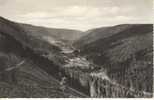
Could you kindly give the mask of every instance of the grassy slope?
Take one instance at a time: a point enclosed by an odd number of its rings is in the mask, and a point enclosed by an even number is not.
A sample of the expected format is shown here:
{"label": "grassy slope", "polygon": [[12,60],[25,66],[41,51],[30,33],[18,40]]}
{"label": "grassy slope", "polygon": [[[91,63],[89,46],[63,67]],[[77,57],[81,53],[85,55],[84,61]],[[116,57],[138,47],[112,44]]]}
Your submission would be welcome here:
{"label": "grassy slope", "polygon": [[[36,65],[29,61],[26,61],[20,68],[13,71],[7,72],[0,72],[5,73],[5,80],[1,79],[0,84],[0,97],[8,97],[6,98],[13,97],[31,97],[35,97],[39,98],[44,97],[42,98],[49,97],[68,97],[72,94],[68,93],[63,93],[60,88],[61,87],[60,84],[51,77],[46,72],[41,69],[39,69]],[[16,62],[15,59],[9,59],[9,61],[7,61],[7,65],[8,65],[13,62]],[[15,77],[16,83],[13,79],[13,81],[10,80],[13,78],[11,73],[14,73],[12,72],[16,71],[15,75],[14,79]],[[1,56],[1,59],[5,59],[4,57],[2,58]],[[4,74],[3,77],[4,79]],[[6,63],[5,61],[4,63]],[[2,66],[4,66],[3,64]]]}

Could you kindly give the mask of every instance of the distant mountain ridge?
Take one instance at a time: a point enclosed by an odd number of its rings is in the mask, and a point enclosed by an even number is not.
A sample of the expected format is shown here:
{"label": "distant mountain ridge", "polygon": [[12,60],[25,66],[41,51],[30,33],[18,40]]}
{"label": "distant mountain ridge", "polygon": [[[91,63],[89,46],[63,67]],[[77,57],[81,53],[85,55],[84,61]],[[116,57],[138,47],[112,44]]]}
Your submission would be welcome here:
{"label": "distant mountain ridge", "polygon": [[[133,31],[134,31],[135,33],[135,28],[139,28],[137,29],[136,30],[137,31],[143,31],[144,34],[144,29],[143,29],[145,25],[145,29],[146,28],[149,28],[151,31],[151,27],[146,27],[146,26],[150,26],[153,24],[120,24],[122,25],[118,25],[107,27],[103,27],[89,30],[84,33],[87,35],[85,35],[74,42],[74,45],[79,46],[79,47],[83,45],[83,46],[86,45],[87,45],[100,39],[106,38],[111,36],[114,35],[121,33],[123,33],[127,31],[127,33],[132,30]],[[145,31],[147,31],[146,29]]]}
{"label": "distant mountain ridge", "polygon": [[[19,27],[25,30],[28,34],[37,36],[38,37],[42,37],[43,35],[45,36],[49,36],[54,38],[55,39],[62,41],[66,41],[70,42],[68,41],[73,41],[79,38],[83,35],[82,32],[82,31],[70,29],[54,28],[48,28],[41,26],[36,26],[28,24],[17,23],[15,24],[18,24]],[[0,17],[0,21],[5,21],[3,20],[10,21],[2,17]],[[13,22],[12,20],[11,22]]]}
{"label": "distant mountain ridge", "polygon": [[55,39],[65,41],[73,41],[81,37],[82,35],[82,31],[67,29],[49,28],[39,26],[35,26],[26,24],[22,24],[18,25],[20,26],[32,34],[35,35],[42,37],[44,35],[55,38]]}

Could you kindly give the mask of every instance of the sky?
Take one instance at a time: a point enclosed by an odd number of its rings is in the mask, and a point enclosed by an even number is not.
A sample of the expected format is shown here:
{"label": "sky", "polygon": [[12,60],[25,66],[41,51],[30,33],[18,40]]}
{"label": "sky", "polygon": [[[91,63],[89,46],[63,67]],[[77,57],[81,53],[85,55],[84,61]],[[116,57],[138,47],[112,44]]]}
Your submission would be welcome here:
{"label": "sky", "polygon": [[55,28],[61,28],[76,29],[85,31],[86,30],[99,27],[115,25],[119,24],[132,23],[153,23],[154,21],[153,16],[154,12],[152,9],[153,4],[154,0],[0,0],[0,16],[10,19],[10,20],[25,23],[31,24],[39,26],[43,26]]}

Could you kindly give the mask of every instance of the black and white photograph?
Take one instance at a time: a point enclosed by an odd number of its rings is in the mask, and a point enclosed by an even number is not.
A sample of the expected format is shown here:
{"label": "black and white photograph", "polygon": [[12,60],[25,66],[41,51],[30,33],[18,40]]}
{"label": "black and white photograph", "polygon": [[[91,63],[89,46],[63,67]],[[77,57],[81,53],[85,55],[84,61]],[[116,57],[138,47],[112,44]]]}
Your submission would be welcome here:
{"label": "black and white photograph", "polygon": [[154,12],[153,8],[154,0],[0,0],[0,98],[77,98],[149,98],[153,98],[153,82],[154,78],[153,67],[153,34]]}

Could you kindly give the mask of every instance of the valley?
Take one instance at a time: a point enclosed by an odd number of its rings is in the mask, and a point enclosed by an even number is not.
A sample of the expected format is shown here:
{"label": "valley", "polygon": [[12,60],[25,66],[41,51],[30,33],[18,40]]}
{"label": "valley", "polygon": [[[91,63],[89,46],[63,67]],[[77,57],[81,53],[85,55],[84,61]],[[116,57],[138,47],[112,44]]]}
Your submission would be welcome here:
{"label": "valley", "polygon": [[[39,27],[21,24],[10,21],[0,17],[0,68],[2,73],[0,79],[0,97],[36,97],[47,98],[45,97],[54,98],[65,98],[74,97],[79,98],[96,97],[98,98],[103,97],[107,98],[108,97],[152,97],[152,91],[153,77],[152,68],[153,70],[152,61],[152,51],[153,53],[152,44],[152,25],[120,25],[101,29],[96,29],[87,31],[91,33],[76,31],[75,35],[73,37],[80,33],[80,36],[73,40],[67,39],[60,35],[56,36],[58,29],[52,33],[49,32],[49,30]],[[61,89],[61,79],[66,76],[67,82],[65,93]],[[142,78],[143,74],[145,76],[143,80]],[[147,79],[148,82],[145,82],[144,79]]]}

